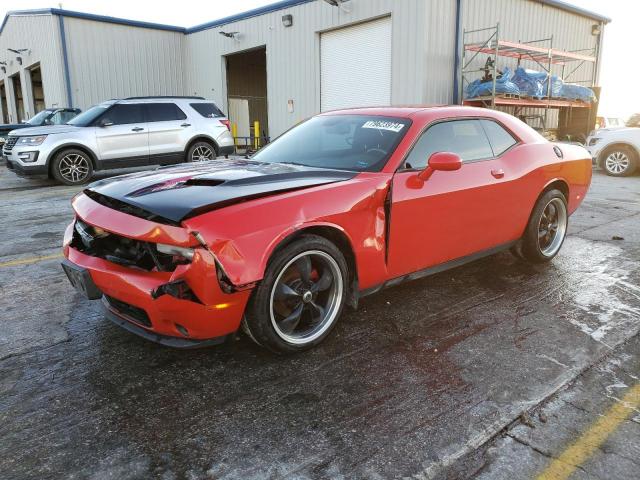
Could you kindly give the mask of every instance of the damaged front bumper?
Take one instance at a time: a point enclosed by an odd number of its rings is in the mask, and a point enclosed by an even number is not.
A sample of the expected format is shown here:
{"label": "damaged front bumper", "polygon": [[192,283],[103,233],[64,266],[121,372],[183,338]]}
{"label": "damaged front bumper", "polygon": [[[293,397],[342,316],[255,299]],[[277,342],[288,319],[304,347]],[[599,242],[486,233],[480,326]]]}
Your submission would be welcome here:
{"label": "damaged front bumper", "polygon": [[[157,343],[178,348],[191,348],[222,343],[226,337],[238,330],[251,290],[229,290],[228,285],[220,279],[220,269],[212,252],[200,246],[190,245],[193,250],[193,257],[189,263],[179,264],[171,271],[160,271],[121,264],[81,250],[77,244],[77,235],[74,222],[66,229],[64,243],[65,271],[73,284],[89,298],[102,298],[107,310],[107,318],[127,330]],[[151,225],[147,220],[133,220],[128,216],[128,223],[123,228],[133,233],[130,238],[140,238],[144,241],[150,240],[148,232],[155,238],[165,241],[172,236],[176,238],[177,227],[168,227],[158,224]],[[86,204],[76,208],[76,214],[86,222],[88,215],[85,207],[94,205]],[[188,237],[184,235],[182,244],[187,243]],[[122,214],[115,212],[116,218]]]}

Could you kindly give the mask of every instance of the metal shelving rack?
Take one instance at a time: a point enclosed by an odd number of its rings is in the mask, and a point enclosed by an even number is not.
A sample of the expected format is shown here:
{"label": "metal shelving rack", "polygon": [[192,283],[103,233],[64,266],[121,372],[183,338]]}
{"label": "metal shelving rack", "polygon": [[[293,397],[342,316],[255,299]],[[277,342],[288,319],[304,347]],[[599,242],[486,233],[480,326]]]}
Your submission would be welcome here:
{"label": "metal shelving rack", "polygon": [[[541,108],[545,110],[544,119],[544,128],[546,129],[549,109],[566,108],[591,108],[589,103],[565,99],[551,98],[551,82],[547,81],[547,96],[542,99],[510,95],[501,95],[496,93],[496,85],[499,73],[498,68],[498,57],[516,58],[518,67],[523,60],[534,62],[551,77],[554,65],[562,66],[561,77],[566,82],[586,63],[597,63],[597,48],[569,51],[565,51],[553,48],[553,37],[524,42],[516,42],[500,39],[500,23],[494,26],[481,29],[463,31],[463,56],[461,66],[461,91],[459,97],[464,105],[478,106],[492,108],[499,106],[515,108],[514,114],[518,115],[522,108]],[[488,72],[486,67],[475,69],[472,65],[480,54],[486,54],[491,59],[492,91],[491,95],[470,99],[463,98],[467,87],[471,82],[470,76]],[[583,83],[590,87],[594,86],[596,68],[591,79],[581,80],[573,80],[573,83]],[[471,41],[471,37],[483,37],[482,41]]]}

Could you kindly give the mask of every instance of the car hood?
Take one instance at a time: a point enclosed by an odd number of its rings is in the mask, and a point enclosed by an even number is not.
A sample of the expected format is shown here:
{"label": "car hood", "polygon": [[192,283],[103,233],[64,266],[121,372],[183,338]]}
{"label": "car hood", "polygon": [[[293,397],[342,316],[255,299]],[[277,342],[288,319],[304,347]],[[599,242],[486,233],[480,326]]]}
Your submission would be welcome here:
{"label": "car hood", "polygon": [[8,130],[19,129],[28,128],[29,126],[25,124],[0,124],[0,130]]}
{"label": "car hood", "polygon": [[161,222],[168,220],[172,223],[178,223],[185,219],[205,212],[248,200],[278,193],[348,180],[356,176],[357,172],[344,171],[275,163],[269,164],[246,160],[228,159],[169,167],[162,167],[154,171],[137,173],[101,180],[90,184],[83,193],[103,205],[134,215]]}
{"label": "car hood", "polygon": [[638,132],[640,129],[636,127],[611,127],[609,128],[603,128],[599,129],[594,132],[593,137],[597,137],[615,134],[630,132]]}
{"label": "car hood", "polygon": [[[28,136],[43,135],[56,134],[67,133],[82,130],[83,127],[78,127],[70,125],[50,125],[46,126],[42,126],[25,128],[20,128],[17,130],[15,130],[15,134],[19,136]],[[14,134],[14,131],[11,131],[10,134]]]}

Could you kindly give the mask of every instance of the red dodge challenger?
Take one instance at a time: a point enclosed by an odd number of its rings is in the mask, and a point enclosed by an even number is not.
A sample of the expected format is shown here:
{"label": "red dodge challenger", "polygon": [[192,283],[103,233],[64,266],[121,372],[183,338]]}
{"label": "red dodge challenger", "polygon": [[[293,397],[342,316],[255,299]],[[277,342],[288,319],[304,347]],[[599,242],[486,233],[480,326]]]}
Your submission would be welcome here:
{"label": "red dodge challenger", "polygon": [[255,342],[275,352],[295,352],[315,346],[329,335],[346,303],[356,308],[359,298],[384,288],[460,265],[508,248],[529,262],[549,262],[559,251],[566,235],[568,218],[583,200],[591,181],[591,160],[587,151],[577,146],[551,143],[513,116],[494,111],[461,107],[369,108],[323,113],[293,128],[250,158],[219,160],[159,169],[94,182],[72,200],[75,218],[65,232],[63,267],[72,284],[90,299],[103,299],[107,317],[127,330],[164,345],[186,348],[220,343],[242,328]]}

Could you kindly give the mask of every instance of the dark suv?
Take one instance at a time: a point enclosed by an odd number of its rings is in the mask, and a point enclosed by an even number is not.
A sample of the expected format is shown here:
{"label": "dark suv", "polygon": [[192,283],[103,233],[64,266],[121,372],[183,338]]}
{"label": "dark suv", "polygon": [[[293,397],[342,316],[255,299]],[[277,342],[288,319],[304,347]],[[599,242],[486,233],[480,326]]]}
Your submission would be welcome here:
{"label": "dark suv", "polygon": [[64,107],[66,108],[48,108],[41,111],[24,123],[14,124],[0,124],[0,143],[4,143],[10,131],[24,128],[35,127],[50,125],[60,125],[65,124],[80,113],[80,109]]}

